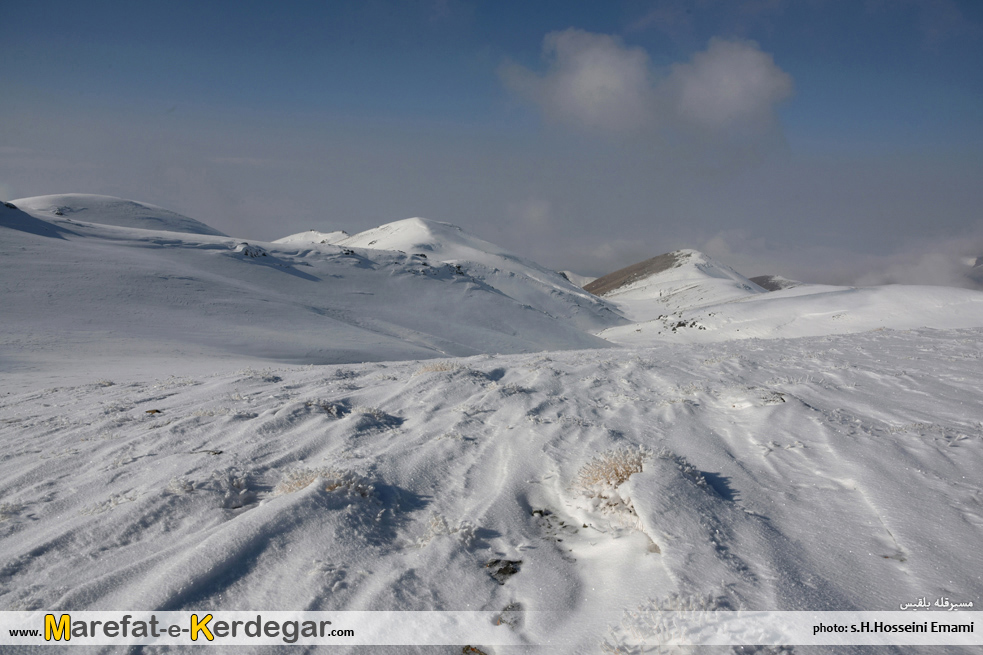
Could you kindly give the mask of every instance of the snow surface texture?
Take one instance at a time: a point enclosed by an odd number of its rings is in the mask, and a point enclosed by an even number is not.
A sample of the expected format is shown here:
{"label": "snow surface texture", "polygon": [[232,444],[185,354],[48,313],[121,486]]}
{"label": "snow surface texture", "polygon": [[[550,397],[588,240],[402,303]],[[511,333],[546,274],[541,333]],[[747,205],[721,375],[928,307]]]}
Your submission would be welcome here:
{"label": "snow surface texture", "polygon": [[[983,523],[983,402],[979,393],[983,330],[876,333],[837,337],[472,358],[449,360],[253,370],[208,377],[96,380],[82,385],[30,390],[2,397],[0,408],[3,585],[0,604],[4,609],[503,609],[510,605],[570,612],[563,624],[540,625],[532,614],[516,629],[534,643],[552,635],[576,636],[577,652],[595,652],[626,637],[621,615],[653,604],[760,609],[897,609],[900,603],[924,596],[979,600],[983,595],[979,541]],[[584,468],[617,453],[637,453],[641,471],[623,480],[584,482]],[[494,559],[521,562],[501,581],[485,565]]]}
{"label": "snow surface texture", "polygon": [[[39,209],[0,206],[0,372],[0,609],[489,610],[509,615],[501,627],[536,645],[557,636],[577,644],[563,653],[642,652],[629,644],[660,624],[645,613],[679,609],[892,610],[923,596],[983,603],[983,482],[983,294],[956,289],[901,287],[849,289],[805,285],[769,293],[745,284],[738,273],[691,250],[674,267],[643,279],[604,299],[593,298],[556,274],[442,223],[411,218],[330,244],[296,238],[273,244],[114,225],[111,217],[82,222]],[[351,649],[355,652],[461,653],[454,648]],[[835,652],[919,652],[917,648],[852,649]],[[560,610],[546,622],[530,610]],[[613,347],[591,332],[631,346]]]}

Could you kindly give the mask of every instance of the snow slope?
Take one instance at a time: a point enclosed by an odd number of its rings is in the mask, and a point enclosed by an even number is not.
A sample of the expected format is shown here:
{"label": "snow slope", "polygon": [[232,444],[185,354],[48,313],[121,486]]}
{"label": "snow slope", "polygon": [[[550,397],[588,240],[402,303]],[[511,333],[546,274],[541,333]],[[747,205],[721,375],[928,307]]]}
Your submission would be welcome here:
{"label": "snow slope", "polygon": [[177,213],[149,204],[108,196],[88,194],[61,194],[24,198],[12,201],[16,207],[42,220],[57,216],[65,216],[69,222],[84,222],[161,231],[223,236],[224,234],[205,224]]}
{"label": "snow slope", "polygon": [[464,269],[398,252],[322,245],[254,244],[219,236],[140,229],[103,224],[119,217],[98,215],[92,205],[82,212],[92,220],[85,222],[35,211],[33,216],[4,206],[0,215],[0,254],[5,264],[0,274],[3,290],[0,342],[7,370],[64,372],[80,367],[91,374],[125,361],[149,373],[178,372],[171,364],[181,359],[235,366],[235,362],[339,363],[608,346],[590,332],[625,321],[599,301],[580,290],[565,292],[542,284],[513,298],[506,292],[516,286],[511,272],[481,268],[481,279]]}
{"label": "snow slope", "polygon": [[617,306],[633,321],[646,321],[668,312],[723,303],[766,292],[765,290],[731,268],[696,250],[679,250],[630,266],[600,278],[585,286],[586,290],[599,294]]}
{"label": "snow slope", "polygon": [[348,233],[342,230],[325,233],[315,230],[310,230],[305,232],[295,234],[275,240],[273,243],[287,245],[296,245],[301,246],[311,244],[329,244],[334,245],[350,237]]}
{"label": "snow slope", "polygon": [[[666,312],[653,319],[602,331],[599,335],[608,340],[625,345],[647,345],[665,341],[680,342],[698,342],[758,338],[768,339],[853,333],[887,329],[902,330],[925,327],[947,329],[983,326],[983,292],[947,287],[896,285],[862,288],[801,285],[788,289],[771,292],[721,304]],[[618,306],[628,314],[632,310],[626,302]]]}
{"label": "snow slope", "polygon": [[[983,330],[876,333],[818,338],[478,357],[464,359],[238,371],[233,374],[153,379],[120,370],[113,379],[18,391],[0,398],[0,499],[0,605],[3,609],[510,610],[512,630],[531,646],[559,639],[571,646],[522,652],[643,652],[624,645],[659,628],[649,611],[689,607],[717,609],[890,610],[922,596],[981,602],[983,586],[979,541],[983,532],[983,396]],[[605,455],[637,462],[639,473],[604,481]],[[357,652],[461,653],[462,645],[421,649],[368,649]],[[857,648],[835,652],[940,652],[913,648],[867,651]]]}
{"label": "snow slope", "polygon": [[596,277],[585,276],[566,270],[560,272],[564,277],[577,286],[582,288],[597,279]]}
{"label": "snow slope", "polygon": [[[476,279],[486,282],[513,299],[537,308],[557,318],[569,320],[583,330],[594,331],[612,323],[625,322],[611,312],[610,304],[602,302],[559,273],[468,233],[452,224],[421,218],[410,218],[380,226],[333,242],[340,247],[392,251],[409,254],[429,263],[445,263],[457,267]],[[306,233],[286,238],[291,239],[303,237]]]}
{"label": "snow slope", "polygon": [[664,342],[704,342],[756,338],[789,338],[863,332],[871,330],[929,327],[938,329],[983,327],[983,292],[958,288],[902,285],[860,288],[804,284],[770,276],[785,288],[768,291],[727,266],[698,251],[683,250],[653,258],[600,278],[584,288],[600,294],[633,322],[598,332],[605,340],[624,345],[652,345]]}

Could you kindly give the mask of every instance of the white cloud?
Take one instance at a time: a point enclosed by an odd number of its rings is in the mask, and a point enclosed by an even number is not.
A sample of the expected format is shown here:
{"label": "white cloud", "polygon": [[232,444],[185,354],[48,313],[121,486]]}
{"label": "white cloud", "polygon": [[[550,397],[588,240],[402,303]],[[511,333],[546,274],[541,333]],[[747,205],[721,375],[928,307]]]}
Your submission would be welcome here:
{"label": "white cloud", "polygon": [[805,282],[866,287],[889,284],[931,285],[983,289],[983,269],[974,269],[978,257],[983,256],[983,228],[968,231],[960,238],[921,238],[894,252],[879,254],[862,251],[853,251],[839,244],[831,245],[778,243],[740,228],[722,230],[696,247],[750,277],[765,274],[778,274]]}
{"label": "white cloud", "polygon": [[538,106],[548,120],[591,130],[620,133],[679,128],[712,132],[770,126],[773,122],[775,105],[792,95],[792,78],[774,63],[773,58],[751,41],[711,40],[706,51],[695,54],[691,61],[674,65],[662,81],[656,79],[647,53],[641,48],[627,46],[615,36],[570,29],[547,34],[544,40],[544,56],[549,62],[545,74],[538,74],[514,63],[505,64],[499,72],[505,84],[517,94]]}
{"label": "white cloud", "polygon": [[975,289],[983,289],[983,284],[973,276],[973,270],[971,264],[975,264],[975,258],[962,255],[966,250],[965,245],[954,243],[937,245],[949,245],[948,250],[914,254],[903,254],[890,257],[874,270],[858,277],[855,283],[859,286],[867,286],[887,284],[917,284],[961,287]]}
{"label": "white cloud", "polygon": [[573,29],[551,33],[544,38],[544,57],[551,61],[546,75],[538,75],[514,63],[506,64],[500,71],[503,80],[509,88],[538,105],[548,119],[583,127],[621,132],[635,130],[648,126],[653,118],[654,90],[651,78],[649,57],[643,49],[626,47],[618,37]]}
{"label": "white cloud", "polygon": [[772,56],[761,51],[756,43],[749,41],[729,41],[713,38],[706,51],[695,54],[691,62],[674,65],[669,79],[663,88],[673,99],[674,110],[679,120],[694,126],[714,130],[765,126],[773,120],[775,105],[789,97],[793,91],[792,78],[775,64]]}

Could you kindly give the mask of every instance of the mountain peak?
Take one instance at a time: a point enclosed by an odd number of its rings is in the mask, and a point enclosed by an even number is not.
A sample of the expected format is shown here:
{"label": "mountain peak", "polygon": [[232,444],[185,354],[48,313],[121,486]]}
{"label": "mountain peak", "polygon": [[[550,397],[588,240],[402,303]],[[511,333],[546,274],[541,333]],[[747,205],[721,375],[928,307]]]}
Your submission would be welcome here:
{"label": "mountain peak", "polygon": [[701,255],[697,250],[678,250],[654,257],[628,266],[603,276],[584,286],[584,289],[596,295],[602,296],[649,277],[680,266],[684,263]]}
{"label": "mountain peak", "polygon": [[764,289],[733,269],[696,250],[686,249],[666,253],[624,268],[597,279],[583,288],[587,291],[602,296],[620,306],[633,320],[647,320],[664,313],[736,300],[755,294],[764,293]]}
{"label": "mountain peak", "polygon": [[442,252],[460,245],[488,252],[495,252],[501,249],[468,233],[458,226],[448,223],[420,217],[413,217],[389,223],[358,233],[339,243],[345,246],[404,251],[419,250],[434,252]]}

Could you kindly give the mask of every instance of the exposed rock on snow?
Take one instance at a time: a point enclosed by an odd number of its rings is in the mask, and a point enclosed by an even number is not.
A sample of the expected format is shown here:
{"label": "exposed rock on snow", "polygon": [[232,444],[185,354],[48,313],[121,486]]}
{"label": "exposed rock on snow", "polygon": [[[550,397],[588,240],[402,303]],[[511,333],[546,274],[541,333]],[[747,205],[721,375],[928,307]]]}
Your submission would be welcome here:
{"label": "exposed rock on snow", "polygon": [[246,243],[242,243],[235,246],[235,251],[243,255],[243,256],[252,258],[269,256],[268,255],[267,251],[260,247]]}

